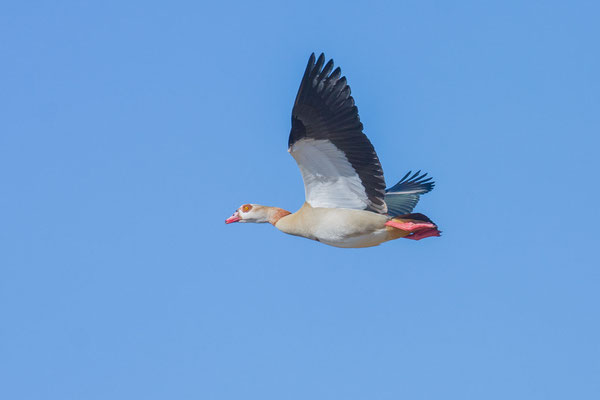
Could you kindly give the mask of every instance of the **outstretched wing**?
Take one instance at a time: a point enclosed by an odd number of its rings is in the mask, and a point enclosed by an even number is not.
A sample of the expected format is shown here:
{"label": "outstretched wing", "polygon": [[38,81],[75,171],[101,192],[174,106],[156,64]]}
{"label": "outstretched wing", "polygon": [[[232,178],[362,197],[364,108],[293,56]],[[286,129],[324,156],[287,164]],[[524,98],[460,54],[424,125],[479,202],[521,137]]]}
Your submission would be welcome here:
{"label": "outstretched wing", "polygon": [[421,194],[425,194],[432,190],[435,184],[430,177],[426,179],[427,173],[420,175],[421,170],[413,174],[410,170],[398,183],[385,191],[385,201],[387,205],[389,216],[396,216],[411,213],[419,200]]}
{"label": "outstretched wing", "polygon": [[325,57],[322,53],[316,62],[314,52],[310,57],[292,111],[292,127],[289,138],[288,150],[298,164],[304,181],[306,201],[313,207],[362,209],[384,214],[388,212],[384,197],[385,184],[382,168],[377,155],[370,141],[362,131],[363,127],[345,77],[340,77],[341,71],[339,67],[333,70],[333,59],[324,65]]}

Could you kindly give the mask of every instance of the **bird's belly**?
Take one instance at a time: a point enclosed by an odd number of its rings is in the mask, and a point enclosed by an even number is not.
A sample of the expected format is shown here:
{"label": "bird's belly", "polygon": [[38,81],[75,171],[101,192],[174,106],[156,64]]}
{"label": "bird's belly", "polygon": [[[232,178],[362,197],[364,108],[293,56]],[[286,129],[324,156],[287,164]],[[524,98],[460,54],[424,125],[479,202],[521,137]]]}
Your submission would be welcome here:
{"label": "bird's belly", "polygon": [[360,248],[376,246],[390,239],[386,229],[379,229],[373,232],[349,235],[340,234],[332,235],[320,235],[315,237],[315,239],[322,243],[332,246],[344,248]]}
{"label": "bird's belly", "polygon": [[275,226],[286,233],[316,240],[322,243],[337,247],[354,248],[376,246],[383,242],[392,239],[389,235],[389,231],[385,225],[387,217],[383,215],[364,210],[344,209],[313,208],[306,203],[299,211],[289,216],[283,217]]}

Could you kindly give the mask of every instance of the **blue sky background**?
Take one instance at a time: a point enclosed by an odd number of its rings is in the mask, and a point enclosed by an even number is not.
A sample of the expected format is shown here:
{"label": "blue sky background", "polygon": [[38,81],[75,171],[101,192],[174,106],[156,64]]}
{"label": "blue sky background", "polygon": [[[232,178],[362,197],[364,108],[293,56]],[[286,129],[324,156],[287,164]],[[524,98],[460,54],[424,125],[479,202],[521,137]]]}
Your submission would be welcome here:
{"label": "blue sky background", "polygon": [[[0,8],[0,395],[1,399],[595,399],[600,394],[600,276],[598,259],[600,91],[598,2],[422,2],[246,2],[47,2],[3,2]],[[283,234],[268,225],[226,225],[222,222],[241,204],[251,202],[297,210],[303,202],[303,186],[295,162],[286,152],[291,107],[309,55],[314,51],[333,57],[349,80],[367,133],[377,149],[390,186],[410,169],[432,173],[438,186],[416,207],[439,224],[445,236],[416,242],[401,239],[372,249],[342,250]]]}

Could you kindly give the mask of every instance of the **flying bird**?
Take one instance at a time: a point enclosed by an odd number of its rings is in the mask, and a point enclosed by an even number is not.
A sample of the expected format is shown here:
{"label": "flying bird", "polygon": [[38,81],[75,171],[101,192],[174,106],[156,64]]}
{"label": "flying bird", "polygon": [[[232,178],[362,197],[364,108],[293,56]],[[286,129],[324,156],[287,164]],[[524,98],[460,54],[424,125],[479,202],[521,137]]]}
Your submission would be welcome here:
{"label": "flying bird", "polygon": [[250,204],[242,204],[225,222],[229,224],[235,222],[270,223],[284,233],[303,237],[336,247],[355,248],[376,246],[386,241],[402,238],[417,240],[440,235],[437,225],[424,215],[412,212],[422,194],[427,193],[433,189],[435,183],[425,174],[409,172],[395,185],[386,190],[382,167],[373,146],[365,134],[348,84],[339,67],[335,68],[333,60],[326,62],[324,53],[316,59],[314,52],[310,57],[292,109],[292,126],[288,143],[288,151],[297,162],[305,186],[305,202],[297,212],[292,213],[281,208]]}

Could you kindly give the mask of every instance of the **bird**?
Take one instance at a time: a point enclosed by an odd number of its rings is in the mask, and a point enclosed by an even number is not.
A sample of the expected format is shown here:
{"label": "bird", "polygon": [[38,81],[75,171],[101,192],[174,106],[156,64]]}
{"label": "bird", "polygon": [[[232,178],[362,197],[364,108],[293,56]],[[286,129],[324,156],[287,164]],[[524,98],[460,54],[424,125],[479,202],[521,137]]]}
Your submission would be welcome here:
{"label": "bird", "polygon": [[288,141],[288,151],[297,163],[303,179],[305,191],[305,202],[299,210],[293,213],[281,208],[248,203],[241,206],[225,221],[227,225],[235,222],[246,223],[269,223],[285,233],[310,239],[335,247],[346,248],[360,248],[376,246],[384,242],[401,238],[417,240],[442,235],[436,224],[423,214],[412,212],[422,194],[430,192],[436,184],[425,173],[409,171],[398,183],[387,189],[381,164],[373,146],[365,134],[349,85],[339,66],[334,69],[333,58],[325,64],[325,56],[322,52],[317,59],[313,52],[309,58],[292,110],[291,129]]}

